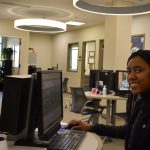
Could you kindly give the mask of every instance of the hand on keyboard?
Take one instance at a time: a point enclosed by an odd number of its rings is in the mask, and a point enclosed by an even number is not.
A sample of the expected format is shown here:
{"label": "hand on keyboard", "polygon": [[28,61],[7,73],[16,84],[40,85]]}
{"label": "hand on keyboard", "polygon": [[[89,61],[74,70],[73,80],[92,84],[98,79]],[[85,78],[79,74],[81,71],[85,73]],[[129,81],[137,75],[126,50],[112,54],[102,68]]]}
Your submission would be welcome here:
{"label": "hand on keyboard", "polygon": [[70,125],[71,129],[76,130],[80,130],[89,131],[91,126],[85,123],[80,120],[71,120],[68,124],[69,127]]}
{"label": "hand on keyboard", "polygon": [[79,126],[79,124],[77,123],[71,123],[70,125],[69,123],[65,129],[73,129]]}

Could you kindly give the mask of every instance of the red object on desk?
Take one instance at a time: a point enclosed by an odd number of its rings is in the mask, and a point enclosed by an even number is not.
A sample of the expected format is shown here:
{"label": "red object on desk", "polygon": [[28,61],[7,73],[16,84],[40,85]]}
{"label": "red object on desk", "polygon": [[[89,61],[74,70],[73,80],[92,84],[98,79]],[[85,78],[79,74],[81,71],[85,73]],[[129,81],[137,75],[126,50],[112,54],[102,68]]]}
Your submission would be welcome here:
{"label": "red object on desk", "polygon": [[97,94],[98,90],[97,88],[92,88],[91,93],[93,94]]}

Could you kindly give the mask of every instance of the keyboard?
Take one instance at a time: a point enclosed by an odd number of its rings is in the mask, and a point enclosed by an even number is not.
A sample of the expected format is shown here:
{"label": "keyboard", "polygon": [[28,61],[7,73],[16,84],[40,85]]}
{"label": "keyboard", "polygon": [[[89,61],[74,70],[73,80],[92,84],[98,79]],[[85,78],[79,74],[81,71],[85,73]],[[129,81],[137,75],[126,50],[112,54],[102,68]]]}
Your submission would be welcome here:
{"label": "keyboard", "polygon": [[86,134],[86,131],[76,130],[62,130],[64,131],[60,131],[52,137],[52,138],[47,149],[48,150],[77,150],[77,149],[84,138]]}

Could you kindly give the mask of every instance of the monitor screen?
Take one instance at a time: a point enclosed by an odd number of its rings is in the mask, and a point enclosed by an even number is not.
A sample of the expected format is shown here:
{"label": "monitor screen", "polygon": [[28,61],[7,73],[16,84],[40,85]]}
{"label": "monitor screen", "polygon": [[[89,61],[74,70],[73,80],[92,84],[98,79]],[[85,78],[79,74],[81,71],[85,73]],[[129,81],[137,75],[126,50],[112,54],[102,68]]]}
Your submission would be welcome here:
{"label": "monitor screen", "polygon": [[63,112],[62,93],[62,77],[61,72],[57,71],[53,71],[47,70],[49,71],[43,71],[37,72],[37,86],[38,100],[39,106],[38,125],[39,135],[40,139],[48,140],[53,134],[57,132],[60,127],[60,122],[63,118]]}
{"label": "monitor screen", "polygon": [[116,88],[115,92],[121,95],[126,94],[128,94],[129,90],[129,85],[127,79],[127,71],[123,70],[117,70],[116,73],[116,77],[115,81],[116,79],[115,90]]}

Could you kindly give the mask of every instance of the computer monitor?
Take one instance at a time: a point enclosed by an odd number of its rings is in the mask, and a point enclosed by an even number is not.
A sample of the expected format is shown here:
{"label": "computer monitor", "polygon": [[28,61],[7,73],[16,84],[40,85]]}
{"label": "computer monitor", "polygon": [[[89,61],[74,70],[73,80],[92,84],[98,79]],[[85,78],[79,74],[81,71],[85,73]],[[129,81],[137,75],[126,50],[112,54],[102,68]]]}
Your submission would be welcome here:
{"label": "computer monitor", "polygon": [[115,89],[115,83],[114,79],[115,75],[113,71],[114,70],[90,70],[89,85],[90,88],[94,88],[99,86],[99,81],[103,81],[103,85],[106,85],[107,89],[107,91],[112,90],[114,91]]}
{"label": "computer monitor", "polygon": [[1,109],[0,126],[0,131],[2,131],[6,132],[10,135],[15,135],[15,139],[17,139],[17,135],[21,134],[21,133],[25,128],[27,115],[26,110],[28,109],[29,93],[30,89],[31,77],[30,75],[26,76],[19,75],[17,76],[6,76],[4,80],[3,90],[2,103]]}
{"label": "computer monitor", "polygon": [[99,70],[90,70],[89,83],[89,88],[95,88],[96,86],[96,81],[100,80],[99,79]]}
{"label": "computer monitor", "polygon": [[[3,95],[4,97],[2,101],[2,108],[0,122],[0,130],[6,132],[10,135],[10,139],[16,141],[15,144],[17,145],[32,146],[43,147],[47,147],[47,141],[59,130],[60,126],[60,122],[63,118],[63,112],[62,89],[62,75],[61,71],[51,71],[48,70],[44,71],[40,71],[36,74],[32,74],[32,77],[28,78],[28,80],[23,78],[23,82],[16,78],[15,79],[11,77],[7,81],[4,85],[5,89]],[[12,87],[12,79],[14,84],[17,83],[21,83],[17,87],[18,91],[14,91]],[[35,133],[35,128],[38,128],[38,139],[36,138]],[[10,96],[13,95],[13,97]],[[10,105],[11,102],[11,107]]]}
{"label": "computer monitor", "polygon": [[117,95],[128,95],[129,91],[129,85],[127,79],[127,71],[123,70],[116,70],[115,77],[115,91]]}
{"label": "computer monitor", "polygon": [[39,138],[43,140],[49,140],[51,136],[57,132],[59,130],[60,126],[60,122],[63,118],[63,110],[62,91],[62,77],[61,72],[57,71],[40,71],[42,72],[37,72],[37,89],[39,108],[38,112],[39,112],[38,118],[38,122]]}
{"label": "computer monitor", "polygon": [[103,81],[103,85],[107,85],[106,86],[108,93],[110,89],[111,90],[114,91],[115,89],[115,81],[114,76],[115,78],[113,70],[100,70],[99,73],[99,81]]}

